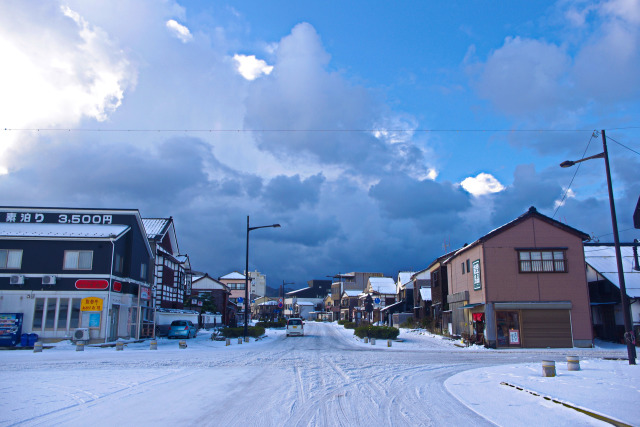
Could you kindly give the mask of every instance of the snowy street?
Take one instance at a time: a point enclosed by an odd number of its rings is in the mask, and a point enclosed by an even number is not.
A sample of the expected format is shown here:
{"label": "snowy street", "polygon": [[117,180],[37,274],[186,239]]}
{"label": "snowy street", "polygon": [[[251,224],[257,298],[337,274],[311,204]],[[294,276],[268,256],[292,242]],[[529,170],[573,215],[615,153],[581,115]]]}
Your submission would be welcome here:
{"label": "snowy street", "polygon": [[[29,351],[0,351],[0,380],[2,391],[0,402],[0,425],[250,425],[279,426],[318,425],[322,426],[419,425],[492,425],[508,419],[489,415],[507,411],[524,425],[547,421],[560,425],[596,425],[601,422],[570,409],[499,385],[500,375],[483,373],[500,366],[540,362],[544,358],[562,360],[565,355],[579,353],[581,358],[619,357],[623,352],[615,349],[503,351],[461,348],[437,337],[412,336],[403,331],[403,341],[388,348],[385,341],[378,341],[376,346],[366,345],[355,339],[352,333],[335,324],[306,322],[304,337],[285,337],[283,330],[268,330],[266,339],[240,345],[234,339],[228,348],[224,342],[209,341],[209,332],[201,331],[196,339],[188,340],[188,349],[179,349],[177,340],[159,339],[157,351],[150,351],[148,342],[128,344],[123,352],[110,348],[87,347],[83,353],[68,343],[37,353]],[[493,394],[493,388],[500,391],[492,403],[473,410],[474,397],[464,397],[464,390],[477,394]],[[465,385],[465,370],[486,369],[468,377],[471,383]],[[508,379],[516,383],[519,369],[512,369]],[[638,401],[636,388],[629,398]],[[474,377],[482,384],[473,386]],[[496,379],[498,385],[485,383]],[[637,385],[639,376],[632,379]]]}

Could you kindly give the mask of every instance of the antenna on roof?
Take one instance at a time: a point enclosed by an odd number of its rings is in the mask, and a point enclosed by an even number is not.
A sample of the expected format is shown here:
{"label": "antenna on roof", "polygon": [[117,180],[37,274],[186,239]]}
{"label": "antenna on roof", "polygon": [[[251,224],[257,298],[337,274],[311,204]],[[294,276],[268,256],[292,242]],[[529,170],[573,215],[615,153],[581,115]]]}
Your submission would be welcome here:
{"label": "antenna on roof", "polygon": [[443,240],[443,245],[444,253],[448,253],[448,249],[450,246],[450,241],[449,241],[446,239]]}

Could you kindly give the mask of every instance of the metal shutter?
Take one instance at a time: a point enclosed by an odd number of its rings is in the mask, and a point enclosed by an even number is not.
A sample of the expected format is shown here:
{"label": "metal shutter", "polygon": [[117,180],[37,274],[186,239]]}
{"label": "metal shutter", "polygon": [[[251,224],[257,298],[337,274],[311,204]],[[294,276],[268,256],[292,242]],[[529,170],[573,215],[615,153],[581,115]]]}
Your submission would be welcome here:
{"label": "metal shutter", "polygon": [[558,309],[556,310],[522,310],[522,333],[523,347],[530,348],[569,348],[573,347],[571,328],[570,310]]}

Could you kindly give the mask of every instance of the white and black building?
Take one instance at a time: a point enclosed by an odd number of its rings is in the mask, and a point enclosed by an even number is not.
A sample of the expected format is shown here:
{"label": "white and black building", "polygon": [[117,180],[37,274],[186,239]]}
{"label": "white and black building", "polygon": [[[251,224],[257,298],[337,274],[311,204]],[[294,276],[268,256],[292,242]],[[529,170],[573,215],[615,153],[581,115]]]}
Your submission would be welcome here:
{"label": "white and black building", "polygon": [[149,244],[138,210],[16,207],[0,207],[0,313],[23,313],[22,332],[37,333],[43,341],[53,341],[71,338],[84,341],[101,342],[113,341],[119,338],[140,338],[144,330],[153,330],[152,287],[154,266],[154,255]]}

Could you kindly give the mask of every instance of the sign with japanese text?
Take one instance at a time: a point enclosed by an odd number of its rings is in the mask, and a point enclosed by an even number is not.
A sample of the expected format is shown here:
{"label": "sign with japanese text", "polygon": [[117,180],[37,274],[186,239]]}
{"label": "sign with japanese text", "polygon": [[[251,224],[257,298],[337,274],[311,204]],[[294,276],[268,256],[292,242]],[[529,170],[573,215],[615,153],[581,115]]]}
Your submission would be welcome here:
{"label": "sign with japanese text", "polygon": [[481,288],[481,281],[480,264],[480,260],[476,260],[472,263],[473,285],[474,290],[480,290]]}
{"label": "sign with japanese text", "polygon": [[518,345],[520,344],[519,331],[520,330],[510,329],[509,330],[509,344],[514,345]]}
{"label": "sign with japanese text", "polygon": [[80,213],[76,214],[43,213],[33,212],[17,212],[3,212],[0,216],[0,222],[15,223],[49,223],[72,224],[113,224],[113,215],[105,214],[84,214]]}
{"label": "sign with japanese text", "polygon": [[122,286],[121,282],[115,281],[113,283],[113,290],[116,292],[121,292],[122,290]]}
{"label": "sign with japanese text", "polygon": [[80,311],[103,311],[103,299],[95,297],[88,297],[81,300],[81,306]]}
{"label": "sign with japanese text", "polygon": [[142,286],[140,288],[140,298],[145,300],[149,300],[151,298],[151,294],[150,289],[151,288]]}

